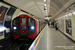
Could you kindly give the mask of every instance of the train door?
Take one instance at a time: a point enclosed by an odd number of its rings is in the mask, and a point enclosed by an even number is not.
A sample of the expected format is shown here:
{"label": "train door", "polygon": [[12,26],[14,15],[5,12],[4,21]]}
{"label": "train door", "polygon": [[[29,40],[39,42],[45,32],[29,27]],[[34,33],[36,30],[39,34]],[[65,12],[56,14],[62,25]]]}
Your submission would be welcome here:
{"label": "train door", "polygon": [[22,34],[26,34],[27,32],[27,17],[20,17],[20,33]]}

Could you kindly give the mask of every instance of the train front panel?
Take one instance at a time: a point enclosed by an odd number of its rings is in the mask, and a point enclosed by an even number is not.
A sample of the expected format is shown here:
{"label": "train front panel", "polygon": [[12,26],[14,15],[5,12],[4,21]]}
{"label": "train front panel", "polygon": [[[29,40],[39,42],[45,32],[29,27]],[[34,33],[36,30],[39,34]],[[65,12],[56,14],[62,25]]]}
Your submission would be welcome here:
{"label": "train front panel", "polygon": [[37,35],[37,22],[33,17],[25,15],[21,15],[17,17],[13,20],[12,24],[13,22],[12,28],[13,32],[12,30],[12,34],[14,38],[15,39],[22,38],[26,38],[35,39],[35,38]]}

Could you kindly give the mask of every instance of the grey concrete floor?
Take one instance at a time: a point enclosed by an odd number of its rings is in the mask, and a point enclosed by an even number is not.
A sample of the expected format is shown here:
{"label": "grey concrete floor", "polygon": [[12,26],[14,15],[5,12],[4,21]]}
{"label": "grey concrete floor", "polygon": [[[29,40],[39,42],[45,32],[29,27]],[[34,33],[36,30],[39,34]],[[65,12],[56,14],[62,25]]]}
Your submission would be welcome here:
{"label": "grey concrete floor", "polygon": [[[48,39],[47,39],[48,44],[47,44],[48,46],[47,46],[48,47],[47,50],[75,50],[75,44],[72,41],[62,34],[61,32],[59,32],[58,30],[55,30],[55,28],[52,28],[48,26],[47,30],[48,29],[47,37]],[[49,44],[49,45],[48,45]]]}
{"label": "grey concrete floor", "polygon": [[55,29],[48,26],[47,27],[44,32],[42,36],[36,49],[37,50],[75,50],[75,44],[69,39],[60,32],[58,30],[56,31]]}

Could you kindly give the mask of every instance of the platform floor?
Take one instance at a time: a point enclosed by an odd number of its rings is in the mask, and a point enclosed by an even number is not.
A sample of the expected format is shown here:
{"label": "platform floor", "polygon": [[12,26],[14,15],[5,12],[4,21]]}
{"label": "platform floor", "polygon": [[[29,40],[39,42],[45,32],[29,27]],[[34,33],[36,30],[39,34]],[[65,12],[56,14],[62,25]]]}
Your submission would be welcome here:
{"label": "platform floor", "polygon": [[65,36],[60,32],[57,30],[55,30],[55,29],[48,26],[47,26],[44,31],[40,38],[40,39],[35,49],[36,50],[75,50],[75,43],[73,43],[70,39]]}

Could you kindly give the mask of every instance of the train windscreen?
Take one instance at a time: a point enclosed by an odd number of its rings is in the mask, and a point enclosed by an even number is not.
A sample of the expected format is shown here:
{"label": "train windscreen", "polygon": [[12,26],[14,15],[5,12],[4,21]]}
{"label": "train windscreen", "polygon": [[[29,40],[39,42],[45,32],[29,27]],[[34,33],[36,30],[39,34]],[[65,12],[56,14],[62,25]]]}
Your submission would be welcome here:
{"label": "train windscreen", "polygon": [[19,31],[19,18],[15,18],[13,21],[13,31],[16,35]]}
{"label": "train windscreen", "polygon": [[21,18],[21,30],[25,30],[26,28],[26,18]]}
{"label": "train windscreen", "polygon": [[32,18],[28,18],[28,26],[34,26],[35,28],[35,22]]}
{"label": "train windscreen", "polygon": [[28,18],[28,35],[31,35],[35,33],[35,20],[31,18]]}
{"label": "train windscreen", "polygon": [[28,35],[31,35],[35,33],[35,20],[31,18],[28,18]]}

